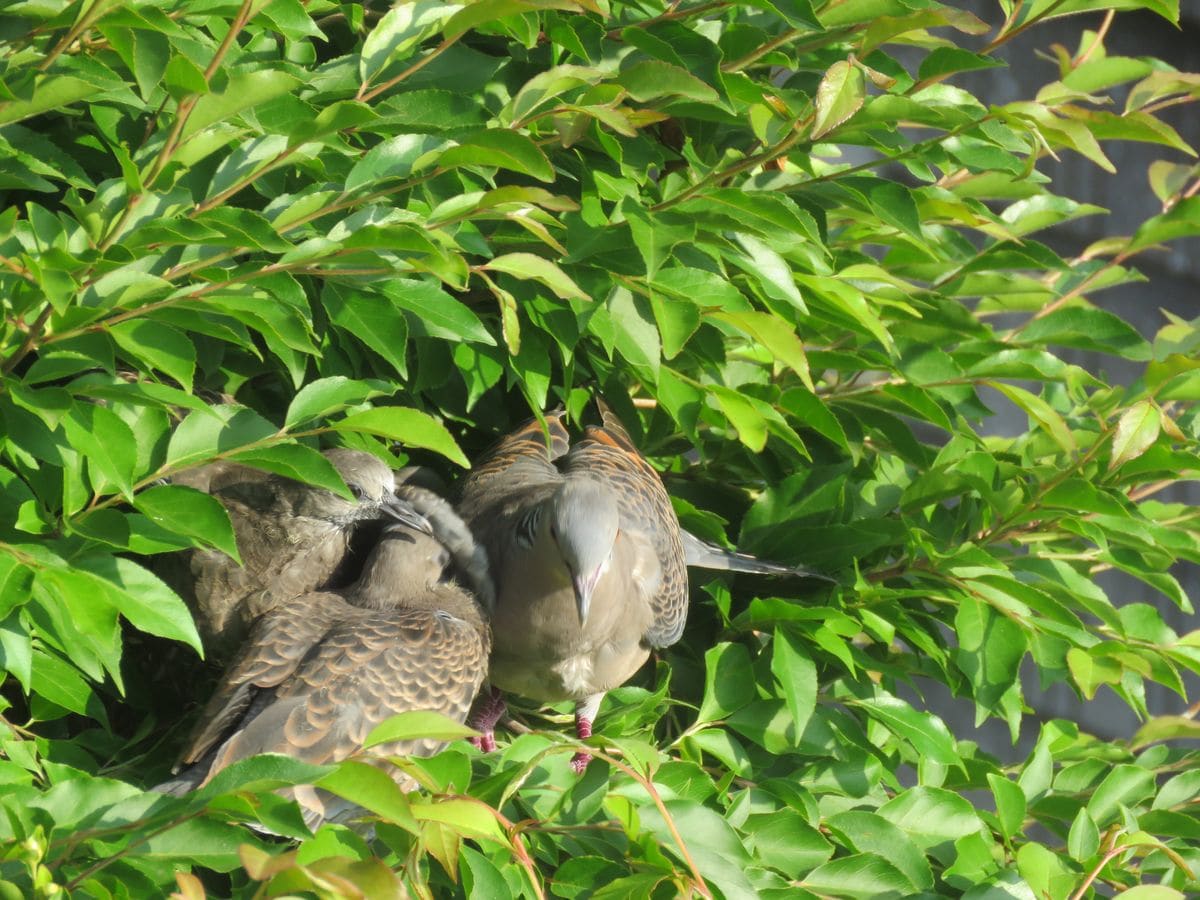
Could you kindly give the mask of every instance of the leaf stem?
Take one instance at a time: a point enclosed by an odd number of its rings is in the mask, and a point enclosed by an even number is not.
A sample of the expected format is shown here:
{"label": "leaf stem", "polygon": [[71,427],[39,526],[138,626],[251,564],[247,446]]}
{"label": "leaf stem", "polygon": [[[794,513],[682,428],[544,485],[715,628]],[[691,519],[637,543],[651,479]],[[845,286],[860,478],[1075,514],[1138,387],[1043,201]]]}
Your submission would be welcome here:
{"label": "leaf stem", "polygon": [[1130,848],[1124,847],[1120,847],[1111,849],[1102,857],[1100,861],[1087,876],[1075,892],[1071,895],[1070,900],[1082,900],[1088,889],[1095,880],[1106,865],[1114,858]]}
{"label": "leaf stem", "polygon": [[7,374],[13,371],[32,350],[40,337],[53,311],[53,306],[48,300],[37,318],[30,326],[22,342],[15,352],[0,367],[0,373]]}
{"label": "leaf stem", "polygon": [[458,41],[462,35],[457,35],[452,38],[447,38],[435,48],[397,75],[368,91],[366,81],[361,85],[356,98],[363,102],[368,102],[401,82],[417,72],[433,61]]}
{"label": "leaf stem", "polygon": [[[145,180],[146,187],[150,188],[164,170],[181,142],[183,130],[201,94],[192,94],[180,101],[172,128]],[[241,31],[253,16],[254,0],[243,0],[242,4],[212,59],[204,72],[206,83],[215,74]]]}
{"label": "leaf stem", "polygon": [[66,33],[38,64],[36,68],[44,73],[61,54],[67,50],[90,26],[107,12],[106,7],[110,5],[109,0],[96,0],[93,4]]}

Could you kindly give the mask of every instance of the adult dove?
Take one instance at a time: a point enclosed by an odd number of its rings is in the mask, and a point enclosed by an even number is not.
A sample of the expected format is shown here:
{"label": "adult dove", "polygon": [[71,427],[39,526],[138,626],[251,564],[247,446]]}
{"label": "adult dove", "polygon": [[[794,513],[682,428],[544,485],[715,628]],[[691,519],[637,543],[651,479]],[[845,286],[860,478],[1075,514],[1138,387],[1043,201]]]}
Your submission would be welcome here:
{"label": "adult dove", "polygon": [[[559,411],[547,416],[548,439],[536,419],[505,438],[463,480],[458,509],[487,550],[497,588],[497,602],[492,622],[494,640],[489,679],[493,687],[544,702],[576,700],[576,733],[587,738],[604,693],[631,678],[653,649],[669,646],[682,636],[687,608],[687,580],[682,532],[660,477],[639,453],[615,415],[601,402],[602,426],[590,426],[582,439],[571,445]],[[491,746],[490,731],[504,709],[497,692],[472,721],[485,734],[484,746]],[[581,772],[591,757],[579,752],[571,762]]]}
{"label": "adult dove", "polygon": [[170,482],[206,491],[219,500],[228,511],[241,557],[241,565],[218,550],[190,550],[178,572],[165,573],[193,608],[198,630],[211,657],[227,658],[244,638],[254,620],[279,603],[317,589],[344,586],[354,579],[363,557],[352,552],[362,542],[370,543],[387,517],[405,517],[405,506],[394,499],[395,475],[386,463],[367,452],[338,448],[324,453],[354,495],[353,501],[320,488],[234,462],[222,461],[178,474]]}
{"label": "adult dove", "polygon": [[[454,558],[461,553],[471,554],[469,533],[456,517],[457,526],[443,517],[439,524],[456,532],[448,540],[401,523],[388,525],[355,584],[341,593],[314,592],[283,602],[260,618],[201,715],[179,762],[189,768],[177,779],[156,788],[177,795],[204,784],[232,762],[262,752],[279,752],[317,764],[335,763],[357,753],[371,730],[390,716],[409,710],[434,710],[462,722],[486,674],[490,635],[485,611],[470,592],[444,577],[451,562],[471,570],[470,559]],[[306,823],[314,829],[323,820],[348,821],[361,810],[325,792],[302,786],[287,791],[300,802]],[[374,755],[432,755],[444,745],[444,741],[425,739],[384,744],[370,751]],[[398,768],[378,760],[404,788],[413,786]],[[438,497],[430,502],[444,514],[447,508]]]}

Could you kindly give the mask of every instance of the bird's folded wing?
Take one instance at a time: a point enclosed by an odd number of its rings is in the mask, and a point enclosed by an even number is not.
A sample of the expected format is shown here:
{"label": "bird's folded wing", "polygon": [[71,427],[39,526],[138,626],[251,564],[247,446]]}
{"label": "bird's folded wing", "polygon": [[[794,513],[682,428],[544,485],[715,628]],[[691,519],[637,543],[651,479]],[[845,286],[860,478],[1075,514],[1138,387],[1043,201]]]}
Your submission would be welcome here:
{"label": "bird's folded wing", "polygon": [[459,507],[469,522],[512,502],[530,488],[558,482],[562,479],[553,461],[568,453],[569,439],[562,421],[564,412],[556,411],[546,415],[546,430],[535,418],[503,438],[484,455],[462,482]]}
{"label": "bird's folded wing", "polygon": [[[412,710],[435,710],[463,722],[487,670],[487,647],[475,626],[437,611],[405,610],[374,614],[336,625],[287,682],[279,686],[271,703],[223,748],[217,762],[221,764],[255,753],[269,751],[285,753],[318,764],[340,761],[359,750],[372,729],[394,714]],[[432,738],[383,746],[376,753],[432,753],[444,743]]]}
{"label": "bird's folded wing", "polygon": [[235,727],[249,708],[257,690],[274,688],[295,672],[300,663],[338,619],[353,609],[336,594],[305,594],[285,604],[259,620],[205,707],[180,759],[181,765],[195,762]]}

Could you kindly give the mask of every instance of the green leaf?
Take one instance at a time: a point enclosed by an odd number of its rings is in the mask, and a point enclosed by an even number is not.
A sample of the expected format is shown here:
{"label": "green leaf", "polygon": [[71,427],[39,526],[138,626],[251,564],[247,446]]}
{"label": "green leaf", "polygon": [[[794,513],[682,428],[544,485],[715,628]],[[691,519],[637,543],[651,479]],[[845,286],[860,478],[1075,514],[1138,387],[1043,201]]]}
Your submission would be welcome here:
{"label": "green leaf", "polygon": [[10,673],[16,678],[23,691],[28,695],[32,689],[33,642],[31,633],[21,624],[19,613],[14,612],[0,623],[0,670]]}
{"label": "green leaf", "polygon": [[773,636],[771,664],[772,672],[781,688],[794,722],[795,732],[798,737],[802,734],[815,708],[818,686],[815,666],[812,661],[794,641],[788,632],[776,628]]}
{"label": "green leaf", "polygon": [[1186,894],[1180,891],[1165,885],[1143,884],[1113,895],[1115,900],[1186,900]]}
{"label": "green leaf", "polygon": [[186,139],[211,126],[253,109],[297,88],[300,80],[285,72],[256,65],[252,69],[234,71],[222,91],[206,93],[197,101],[183,129],[181,137]]}
{"label": "green leaf", "polygon": [[[742,871],[749,862],[749,855],[733,827],[718,813],[694,801],[682,799],[664,800],[665,817],[657,806],[644,806],[639,811],[642,828],[655,836],[666,850],[681,858],[677,835],[681,836],[688,853],[705,879],[714,883],[728,897],[752,897],[752,890]],[[666,817],[670,817],[674,825],[674,830],[667,826]]]}
{"label": "green leaf", "polygon": [[709,649],[705,654],[706,673],[704,697],[697,715],[697,724],[716,721],[743,707],[754,698],[753,679],[750,672],[750,659],[745,647],[739,644],[722,643]]}
{"label": "green leaf", "polygon": [[118,324],[109,329],[117,345],[132,357],[135,362],[141,362],[176,380],[184,389],[191,390],[196,363],[196,351],[193,343],[186,335],[170,325],[144,318],[136,318]]}
{"label": "green leaf", "polygon": [[943,721],[930,713],[917,710],[898,698],[882,694],[875,697],[855,700],[853,705],[861,708],[895,734],[910,743],[923,757],[945,765],[961,764],[954,739]]}
{"label": "green leaf", "polygon": [[977,54],[955,47],[940,46],[933,49],[921,62],[917,76],[922,81],[957,72],[1004,66],[1003,62],[990,57]]}
{"label": "green leaf", "polygon": [[97,99],[105,90],[98,91],[96,85],[90,81],[70,75],[49,74],[32,79],[32,90],[29,98],[11,99],[0,105],[0,125],[16,122],[59,108],[69,106],[83,99]]}
{"label": "green leaf", "polygon": [[768,434],[767,422],[752,400],[740,393],[718,385],[713,385],[708,388],[710,394],[715,398],[722,412],[733,426],[740,441],[755,452],[760,452],[765,448]]}
{"label": "green leaf", "polygon": [[412,803],[412,812],[416,819],[423,822],[439,822],[448,825],[455,831],[465,837],[482,838],[504,843],[504,833],[501,829],[494,812],[483,803],[468,797],[451,797],[432,802],[418,801]]}
{"label": "green leaf", "polygon": [[1124,674],[1124,668],[1117,659],[1100,655],[1094,655],[1088,651],[1073,646],[1067,653],[1066,660],[1074,680],[1085,697],[1089,699],[1093,698],[1099,686],[1106,684],[1115,685],[1120,683]]}
{"label": "green leaf", "polygon": [[133,475],[136,464],[135,439],[128,425],[112,411],[104,407],[88,403],[77,403],[71,413],[63,422],[73,446],[85,455],[89,464],[93,489],[99,492],[109,485],[116,486],[127,498],[132,496]]}
{"label": "green leaf", "polygon": [[433,450],[465,468],[471,465],[443,423],[428,414],[415,409],[399,407],[381,407],[352,414],[333,424],[334,430],[341,432],[363,432],[398,441],[408,446],[417,447]]}
{"label": "green leaf", "polygon": [[363,743],[363,748],[370,748],[383,743],[429,738],[440,740],[450,740],[477,735],[477,731],[440,713],[427,710],[414,710],[393,715],[372,729]]}
{"label": "green leaf", "polygon": [[[392,279],[376,286],[393,302],[394,306],[413,314],[409,321],[414,333],[421,333],[452,340],[463,340],[495,346],[496,342],[473,311],[441,289],[436,283],[406,279]],[[358,308],[361,313],[361,303]]]}
{"label": "green leaf", "polygon": [[343,762],[332,772],[319,779],[317,785],[376,814],[386,821],[413,833],[417,833],[418,825],[406,795],[389,775],[381,769],[363,762],[351,759]]}
{"label": "green leaf", "polygon": [[1141,225],[1135,233],[1127,252],[1141,250],[1157,244],[1184,237],[1193,237],[1200,234],[1200,197],[1190,197],[1181,200],[1164,213],[1148,220]]}
{"label": "green leaf", "polygon": [[929,863],[922,852],[906,834],[889,821],[876,813],[860,810],[851,810],[834,814],[823,821],[830,834],[853,851],[874,853],[888,860],[919,890],[930,890],[933,886],[933,875]]}
{"label": "green leaf", "polygon": [[240,558],[231,522],[224,506],[210,495],[182,486],[165,485],[153,487],[135,494],[134,507],[154,523],[170,531],[193,538],[225,553],[240,564]]}
{"label": "green leaf", "polygon": [[848,120],[862,107],[866,94],[864,74],[860,68],[848,61],[840,61],[833,64],[824,75],[818,87],[815,103],[815,110],[811,135],[814,140],[820,138]]}
{"label": "green leaf", "polygon": [[855,898],[872,898],[891,895],[905,896],[917,893],[915,885],[894,865],[882,856],[872,853],[861,853],[832,860],[809,873],[802,882],[806,887],[822,894]]}
{"label": "green leaf", "polygon": [[1113,767],[1095,789],[1086,805],[1087,811],[1097,826],[1107,826],[1119,813],[1120,807],[1131,807],[1154,796],[1155,778],[1152,771],[1133,765],[1121,764]]}
{"label": "green leaf", "polygon": [[982,827],[982,823],[971,804],[961,796],[943,789],[925,786],[918,786],[904,791],[879,808],[878,813],[901,829],[923,849],[928,850],[977,832]]}
{"label": "green leaf", "polygon": [[176,468],[182,468],[210,459],[218,453],[232,451],[277,435],[278,429],[249,409],[230,405],[193,411],[181,422],[172,435],[167,448],[167,463]]}
{"label": "green leaf", "polygon": [[1099,848],[1100,837],[1098,828],[1086,809],[1081,807],[1076,814],[1069,831],[1067,844],[1068,852],[1072,858],[1081,863],[1095,856]]}
{"label": "green leaf", "polygon": [[30,679],[34,694],[62,708],[81,715],[90,716],[104,720],[103,707],[89,686],[76,669],[54,654],[35,647],[32,655]]}
{"label": "green leaf", "polygon": [[378,381],[355,381],[342,376],[333,376],[310,382],[297,393],[288,408],[284,424],[285,428],[294,429],[301,425],[324,417],[378,396],[384,396],[394,392],[395,388]]}
{"label": "green leaf", "polygon": [[616,79],[617,83],[624,87],[635,100],[645,102],[667,96],[676,96],[702,103],[716,103],[719,98],[716,90],[679,66],[657,60],[647,60],[643,59],[624,69]]}
{"label": "green leaf", "polygon": [[1104,310],[1080,307],[1065,307],[1032,321],[1020,331],[1020,342],[1028,345],[1049,344],[1113,354],[1132,360],[1147,360],[1150,356],[1149,346],[1137,331],[1118,317]]}
{"label": "green leaf", "polygon": [[450,169],[462,166],[478,166],[488,168],[500,168],[531,176],[543,182],[554,182],[555,176],[549,161],[541,149],[525,135],[505,129],[489,129],[477,132],[443,153],[438,160],[439,166]]}
{"label": "green leaf", "polygon": [[650,303],[661,339],[663,356],[669,360],[674,358],[682,351],[701,324],[701,314],[699,308],[692,302],[665,296],[655,293],[650,295]]}
{"label": "green leaf", "polygon": [[298,443],[281,443],[270,446],[239,452],[229,457],[232,461],[249,465],[299,481],[329,490],[348,499],[354,498],[335,468],[324,455],[313,449]]}
{"label": "green leaf", "polygon": [[[607,299],[605,306],[611,324],[614,344],[624,358],[632,365],[646,370],[653,380],[657,380],[662,355],[661,340],[653,317],[630,291],[622,287],[615,287]],[[593,318],[593,329],[597,320]]]}
{"label": "green leaf", "polygon": [[148,633],[186,643],[203,656],[203,649],[190,613],[180,597],[156,576],[132,560],[108,555],[95,554],[76,558],[75,564],[90,574],[88,578],[97,595],[113,606],[121,615],[137,628]]}
{"label": "green leaf", "polygon": [[778,869],[791,878],[796,878],[827,860],[832,854],[834,848],[822,834],[806,822],[802,815],[791,809],[780,808],[768,813],[750,815],[741,828],[747,848],[765,865]]}
{"label": "green leaf", "polygon": [[803,314],[808,314],[808,309],[793,277],[791,268],[787,262],[779,253],[757,238],[748,234],[737,234],[736,238],[747,254],[745,267],[748,273],[759,281],[768,296],[787,302]]}
{"label": "green leaf", "polygon": [[1016,782],[995,773],[988,773],[987,780],[995,801],[997,818],[999,820],[1004,838],[1010,838],[1022,832],[1026,814],[1026,798],[1021,788]]}
{"label": "green leaf", "polygon": [[524,280],[531,279],[540,282],[550,289],[560,298],[564,300],[576,299],[583,300],[591,299],[574,281],[553,262],[530,253],[507,253],[492,259],[483,267],[490,270],[504,272]]}
{"label": "green leaf", "polygon": [[803,343],[792,327],[782,319],[773,315],[754,311],[748,312],[722,312],[711,313],[713,319],[728,323],[749,336],[771,352],[777,360],[792,369],[810,391],[815,391],[811,377],[808,361]]}
{"label": "green leaf", "polygon": [[359,71],[359,76],[363,84],[369,84],[394,59],[403,58],[424,39],[437,31],[443,22],[461,8],[461,4],[442,3],[437,0],[417,0],[393,7],[380,18],[362,43]]}
{"label": "green leaf", "polygon": [[208,93],[209,86],[202,70],[183,54],[172,54],[162,74],[163,85],[172,98],[178,101],[190,95]]}
{"label": "green leaf", "polygon": [[424,169],[433,162],[446,145],[445,141],[428,134],[401,134],[383,140],[357,159],[345,180],[345,190],[351,191],[389,179],[402,179]]}
{"label": "green leaf", "polygon": [[328,280],[320,297],[332,323],[373,350],[389,363],[402,378],[406,378],[408,373],[407,357],[408,327],[406,319],[401,315],[396,315],[396,307],[390,299],[381,295],[361,292]]}
{"label": "green leaf", "polygon": [[1129,407],[1121,416],[1114,431],[1109,468],[1113,469],[1143,454],[1157,439],[1161,429],[1161,412],[1150,400],[1142,400]]}
{"label": "green leaf", "polygon": [[1074,453],[1077,448],[1074,436],[1062,416],[1057,412],[1043,399],[1020,387],[1000,382],[989,382],[989,385],[1004,395],[1025,412],[1046,431],[1065,452]]}
{"label": "green leaf", "polygon": [[[954,621],[959,647],[954,655],[956,664],[971,682],[976,703],[985,710],[994,711],[1016,681],[1021,662],[1028,648],[1028,639],[1022,627],[1002,610],[1006,608],[999,603],[1012,604],[1012,596],[1003,589],[1020,591],[1022,585],[1014,579],[1002,579],[996,606],[970,595],[961,597]],[[990,596],[994,585],[981,579],[975,583],[976,591],[986,597]]]}

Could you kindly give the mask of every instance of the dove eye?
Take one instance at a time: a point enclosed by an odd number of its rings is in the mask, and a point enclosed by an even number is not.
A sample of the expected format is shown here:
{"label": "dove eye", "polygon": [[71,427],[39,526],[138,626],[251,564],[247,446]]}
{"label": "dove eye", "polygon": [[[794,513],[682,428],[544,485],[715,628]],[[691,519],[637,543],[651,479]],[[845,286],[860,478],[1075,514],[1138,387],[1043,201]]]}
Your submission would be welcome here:
{"label": "dove eye", "polygon": [[361,486],[356,483],[348,483],[348,487],[355,499],[361,500],[365,497],[365,492]]}

